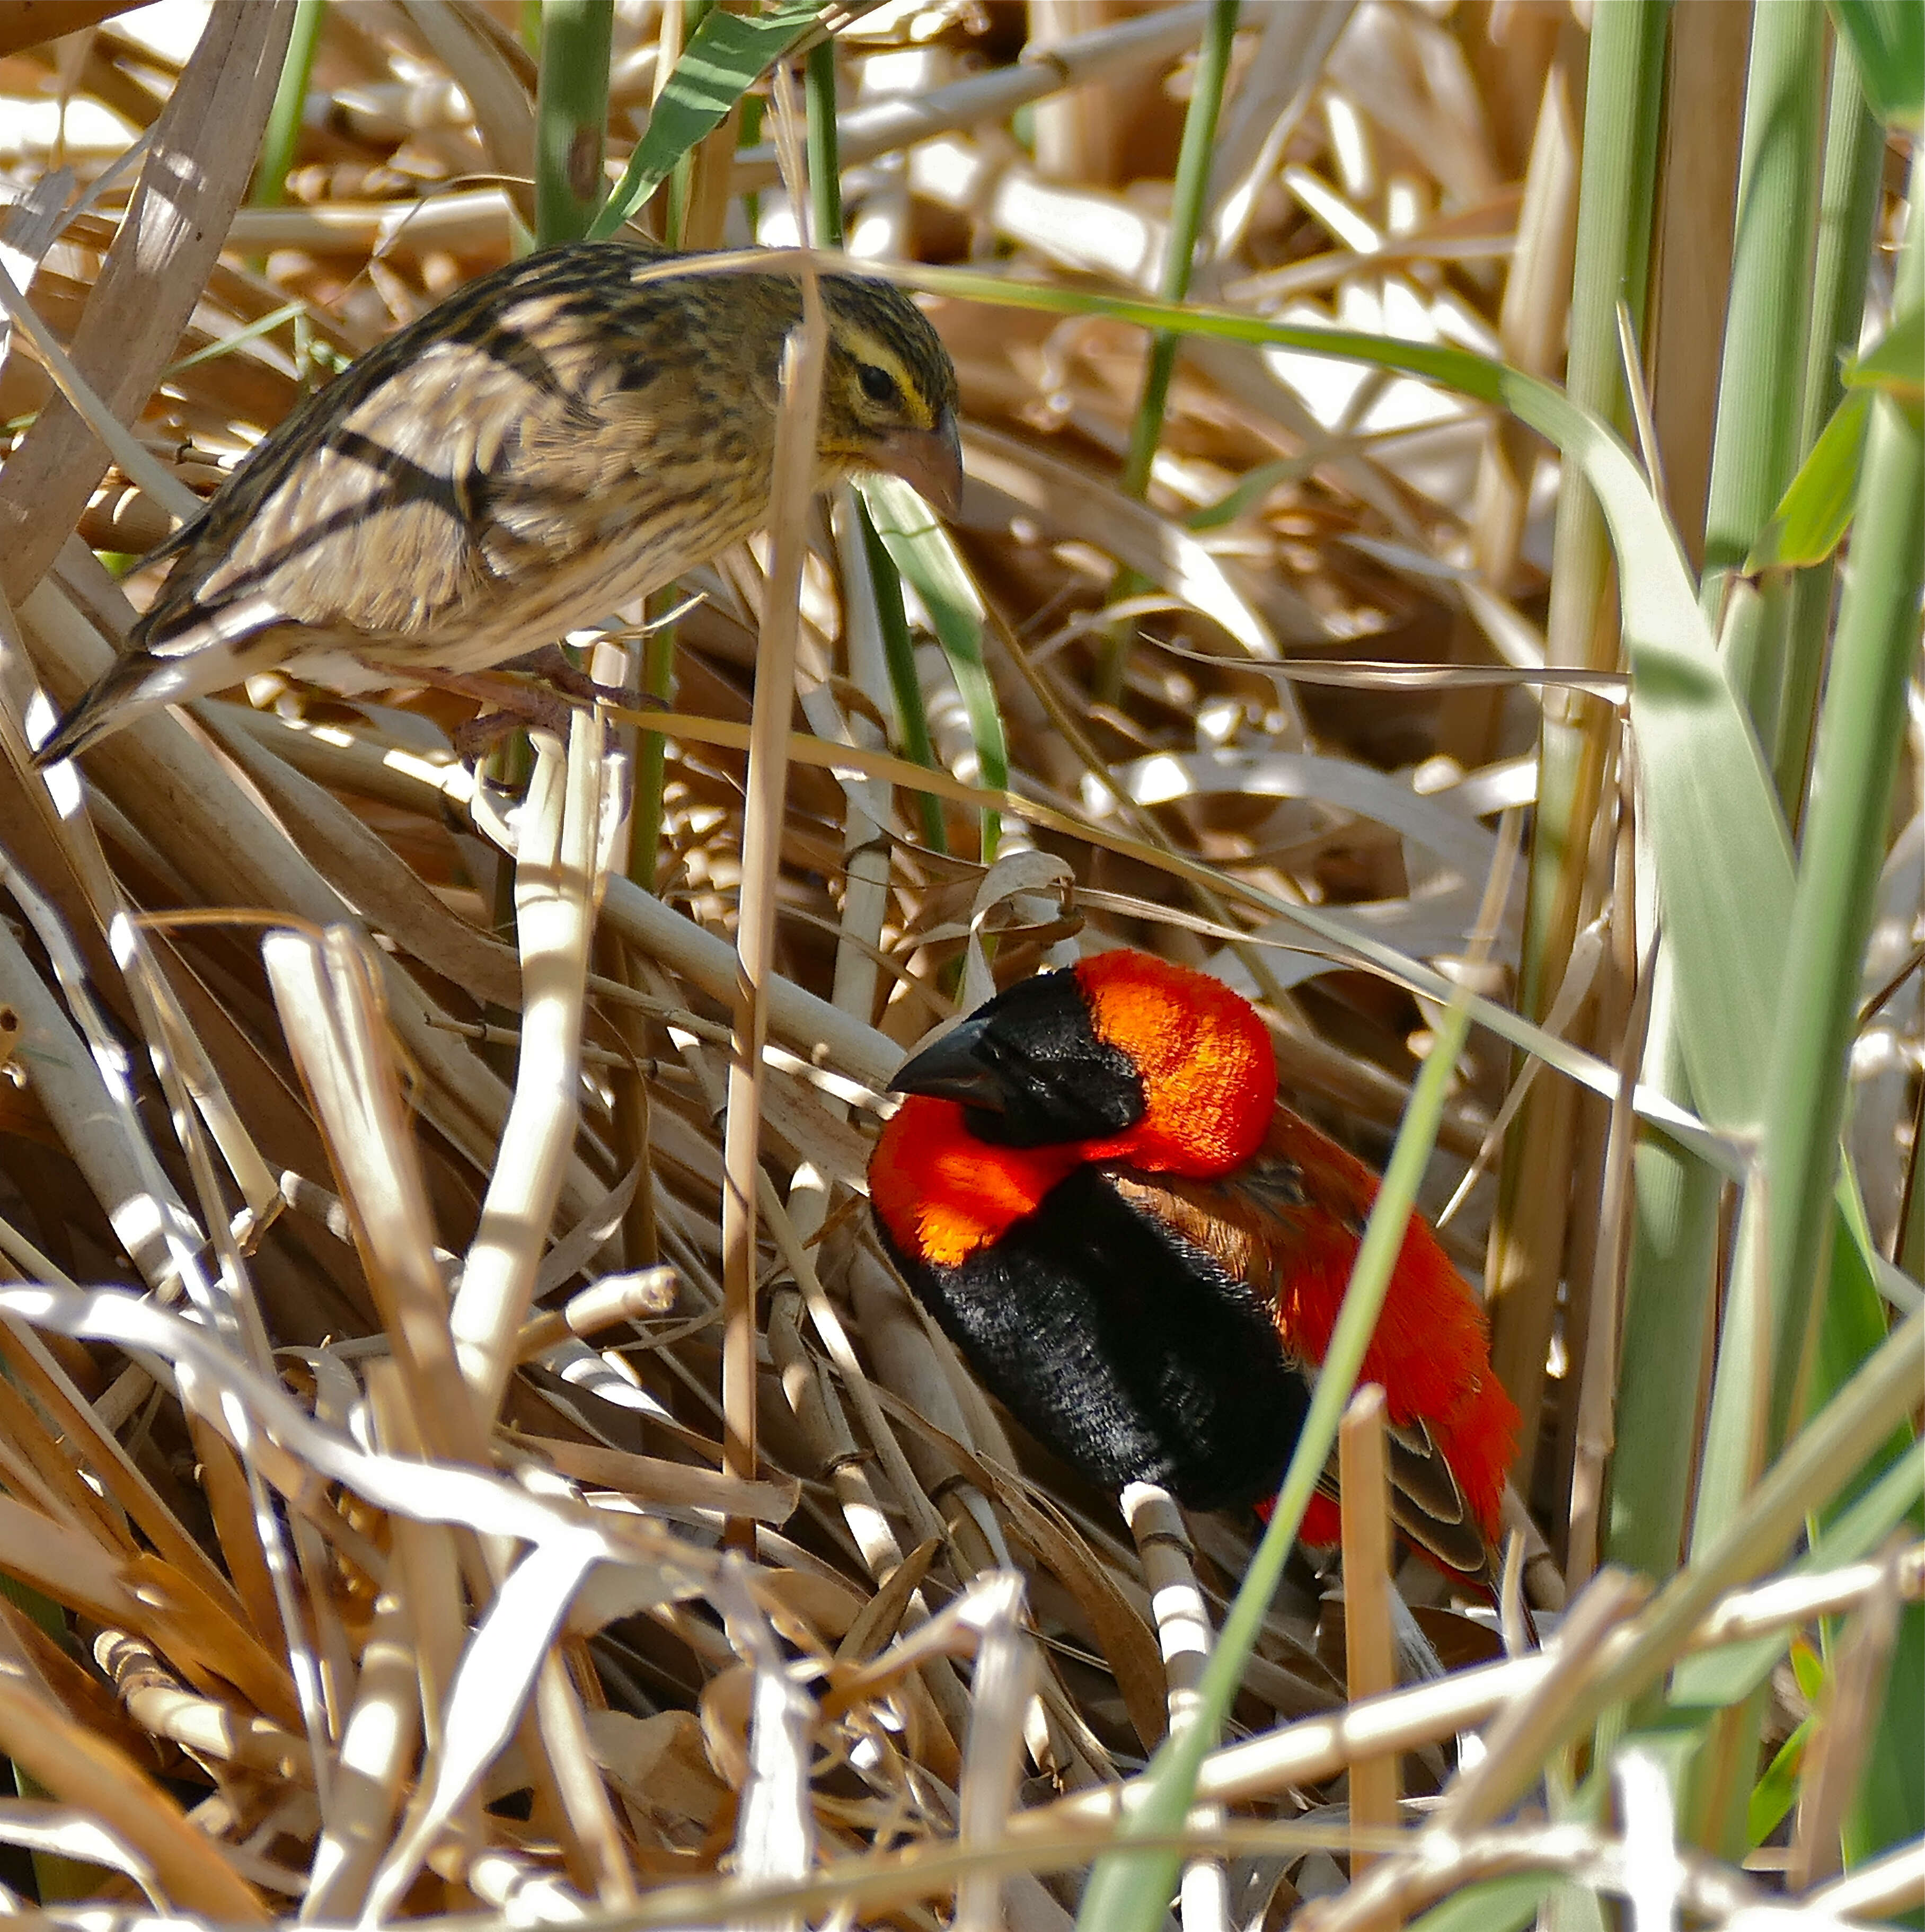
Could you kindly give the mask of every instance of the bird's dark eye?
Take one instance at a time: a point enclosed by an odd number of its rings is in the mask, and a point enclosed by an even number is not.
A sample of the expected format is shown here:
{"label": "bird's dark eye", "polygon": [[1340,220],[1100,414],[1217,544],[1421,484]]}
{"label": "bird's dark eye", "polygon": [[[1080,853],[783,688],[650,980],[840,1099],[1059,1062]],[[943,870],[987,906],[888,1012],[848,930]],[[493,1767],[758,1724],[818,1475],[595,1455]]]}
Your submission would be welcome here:
{"label": "bird's dark eye", "polygon": [[867,400],[879,406],[888,406],[899,400],[899,391],[895,380],[888,371],[879,367],[867,364],[858,365],[858,382]]}

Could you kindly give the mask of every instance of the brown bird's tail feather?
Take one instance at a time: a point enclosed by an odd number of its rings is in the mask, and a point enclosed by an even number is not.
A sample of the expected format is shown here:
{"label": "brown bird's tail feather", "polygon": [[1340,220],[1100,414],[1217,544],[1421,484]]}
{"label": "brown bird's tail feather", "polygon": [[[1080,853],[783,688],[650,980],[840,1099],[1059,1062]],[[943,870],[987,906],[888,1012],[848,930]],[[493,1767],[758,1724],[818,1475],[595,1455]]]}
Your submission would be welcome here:
{"label": "brown bird's tail feather", "polygon": [[85,692],[52,736],[34,752],[34,767],[41,770],[76,755],[103,737],[153,710],[218,686],[202,685],[193,662],[158,658],[141,650],[124,655]]}
{"label": "brown bird's tail feather", "polygon": [[265,635],[280,614],[251,598],[224,608],[154,647],[138,645],[126,652],[88,688],[48,740],[34,753],[33,764],[39,770],[76,756],[103,738],[153,711],[227,688],[280,660],[285,652]]}

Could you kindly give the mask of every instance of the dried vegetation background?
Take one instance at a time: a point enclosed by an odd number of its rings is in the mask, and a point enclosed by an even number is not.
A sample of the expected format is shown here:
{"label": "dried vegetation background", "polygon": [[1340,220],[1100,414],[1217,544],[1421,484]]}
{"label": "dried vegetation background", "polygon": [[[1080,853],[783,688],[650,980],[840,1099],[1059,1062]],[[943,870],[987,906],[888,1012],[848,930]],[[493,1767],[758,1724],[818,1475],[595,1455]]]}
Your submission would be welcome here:
{"label": "dried vegetation background", "polygon": [[[459,1915],[627,1924],[1066,1924],[1118,1795],[1192,1680],[1201,1616],[1219,1622],[1255,1526],[1191,1524],[1195,1568],[1138,1553],[1112,1501],[1013,1438],[895,1283],[865,1231],[865,1136],[902,1048],[985,988],[1081,947],[1126,940],[1207,964],[1265,1000],[1306,1112],[1381,1158],[1436,1018],[1380,973],[1248,939],[1305,941],[1261,896],[1324,909],[1416,962],[1462,961],[1484,909],[1480,991],[1511,995],[1522,892],[1504,873],[1506,824],[1532,802],[1555,454],[1476,406],[1351,365],[1197,341],[1172,388],[1145,500],[1120,490],[1145,338],[1116,322],[935,302],[961,376],[970,488],[955,536],[982,605],[1009,790],[1051,812],[1004,814],[991,868],[983,813],[953,785],[935,808],[798,740],[775,855],[776,977],[760,1101],[757,1474],[729,1473],[724,1394],[725,1108],[747,736],[769,561],[759,552],[684,586],[703,600],[679,620],[658,846],[581,790],[550,746],[520,771],[465,770],[451,752],[457,712],[432,694],[350,708],[295,688],[126,733],[88,764],[85,792],[1,776],[0,1252],[19,1282],[138,1286],[100,1296],[0,1290],[0,1748],[19,1774],[0,1804],[8,1910],[145,1904],[205,1922]],[[149,590],[135,560],[264,430],[346,361],[514,247],[530,202],[535,71],[514,6],[377,0],[328,6],[292,166],[275,206],[250,183],[286,42],[286,13],[268,4],[0,8],[0,260],[98,400],[63,400],[21,313],[0,373],[0,578],[16,734],[36,683],[63,708],[105,662]],[[1570,282],[1585,31],[1552,5],[1252,7],[1238,36],[1194,296],[1474,349],[1554,376]],[[839,37],[850,245],[895,260],[967,262],[1073,290],[1153,287],[1203,8],[1035,1],[887,6]],[[1345,1768],[1360,1750],[1396,1750],[1420,1799],[1451,1776],[1451,1737],[1505,1711],[1496,1760],[1531,1748],[1638,1606],[1615,1580],[1580,1606],[1591,1642],[1485,1669],[1496,1635],[1440,1606],[1426,1628],[1454,1674],[1375,1707],[1373,1724],[1333,1720],[1346,1694],[1340,1611],[1306,1580],[1279,1599],[1212,1761],[1185,1931],[1287,1922],[1347,1882]],[[1571,1131],[1578,1222],[1531,1312],[1500,1333],[1534,1423],[1533,1592],[1541,1607],[1590,1577],[1596,1538],[1568,1539],[1605,1114]],[[1520,1868],[1624,1891],[1669,1826],[1630,1783],[1618,1824],[1552,1828],[1462,1761],[1431,1857],[1402,1867],[1394,1915],[1477,1878]],[[871,750],[902,747],[847,505],[805,527],[797,734]],[[1460,1064],[1426,1204],[1435,1212],[1469,1176],[1445,1237],[1462,1265],[1483,1271],[1494,1126],[1515,1069],[1485,1032]],[[793,239],[772,151],[727,123],[680,186],[691,233]],[[1821,1816],[1746,1873],[1696,1856],[1674,1868],[1671,1898],[1734,1924],[1829,1876]],[[1864,1099],[1877,1213],[1895,1221],[1919,1010],[1896,1000]],[[1819,1610],[1885,1605],[1919,1582],[1916,1551],[1717,1612],[1727,1636],[1804,1624]],[[612,171],[677,43],[660,9],[621,0],[611,98]],[[916,659],[937,762],[967,786],[999,776],[948,658],[921,632]],[[1599,919],[1579,1035],[1608,1060],[1626,1046],[1635,958],[1627,915]],[[603,761],[602,797],[619,803],[650,741],[624,728]],[[1799,1924],[1906,1893],[1808,1897]],[[103,406],[130,427],[107,464],[88,428]],[[1777,1736],[1807,1713],[1782,1672]]]}

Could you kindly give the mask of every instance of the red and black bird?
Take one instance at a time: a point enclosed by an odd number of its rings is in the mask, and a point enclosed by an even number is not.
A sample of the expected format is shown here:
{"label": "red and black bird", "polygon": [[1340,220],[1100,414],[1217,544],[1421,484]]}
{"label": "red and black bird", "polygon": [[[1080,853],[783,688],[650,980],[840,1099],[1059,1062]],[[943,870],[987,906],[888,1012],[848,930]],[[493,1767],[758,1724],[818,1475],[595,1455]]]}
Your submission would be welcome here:
{"label": "red and black bird", "polygon": [[[910,1096],[883,1130],[868,1167],[873,1212],[897,1269],[990,1389],[1035,1436],[1101,1487],[1151,1480],[1201,1510],[1267,1504],[1297,1442],[1378,1182],[1365,1165],[1279,1103],[1271,1038],[1254,1007],[1216,980],[1136,951],[1113,951],[1009,987],[904,1065],[892,1084]],[[1492,1369],[1483,1310],[1421,1217],[1412,1216],[1362,1372],[1386,1390],[1395,1520],[1404,1534],[1444,1570],[1494,1582],[1501,1502],[1519,1417]],[[1333,1494],[1319,1494],[1305,1516],[1300,1540],[1314,1547],[1336,1542],[1340,1524]]]}

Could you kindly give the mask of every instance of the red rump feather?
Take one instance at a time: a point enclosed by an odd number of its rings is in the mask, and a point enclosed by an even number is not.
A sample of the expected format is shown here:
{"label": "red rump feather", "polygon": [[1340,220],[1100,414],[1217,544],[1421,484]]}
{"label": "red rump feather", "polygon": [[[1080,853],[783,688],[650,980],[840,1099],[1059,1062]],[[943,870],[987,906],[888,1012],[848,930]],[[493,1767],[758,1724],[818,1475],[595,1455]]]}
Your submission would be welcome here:
{"label": "red rump feather", "polygon": [[[1424,1424],[1438,1444],[1489,1544],[1500,1543],[1501,1504],[1506,1478],[1515,1455],[1519,1412],[1491,1366],[1483,1310],[1421,1216],[1412,1216],[1359,1377],[1384,1388],[1389,1418],[1394,1425]],[[1270,1221],[1279,1267],[1276,1321],[1287,1347],[1309,1364],[1323,1362],[1379,1182],[1363,1162],[1292,1114],[1279,1111],[1269,1142],[1302,1172],[1308,1205],[1293,1227]],[[1336,1542],[1340,1528],[1336,1502],[1318,1496],[1307,1509],[1300,1538],[1315,1547]]]}

